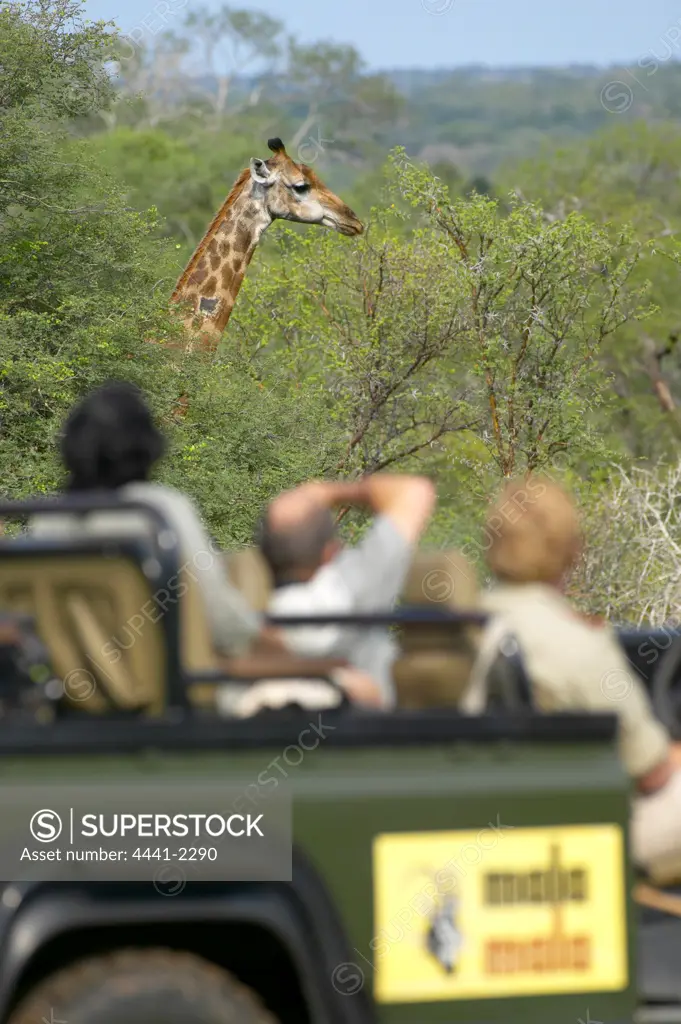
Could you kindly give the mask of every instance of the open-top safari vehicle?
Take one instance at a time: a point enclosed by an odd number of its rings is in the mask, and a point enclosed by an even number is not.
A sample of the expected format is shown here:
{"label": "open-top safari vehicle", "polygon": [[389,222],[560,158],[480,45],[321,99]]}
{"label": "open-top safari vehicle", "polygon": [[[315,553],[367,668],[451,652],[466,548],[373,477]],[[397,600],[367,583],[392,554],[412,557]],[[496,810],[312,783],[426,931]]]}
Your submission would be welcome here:
{"label": "open-top safari vehicle", "polygon": [[[454,707],[385,713],[352,707],[346,701],[320,712],[293,706],[240,719],[218,712],[218,689],[230,680],[254,681],[268,675],[326,677],[329,666],[261,655],[221,661],[213,653],[193,571],[180,564],[175,536],[155,510],[147,509],[152,528],[148,540],[83,538],[69,543],[22,537],[0,539],[0,701],[0,800],[29,785],[122,784],[131,794],[154,779],[204,788],[223,782],[241,788],[255,806],[266,788],[289,787],[293,801],[293,845],[290,875],[277,881],[188,880],[177,865],[149,864],[149,882],[10,878],[0,885],[0,1020],[5,1024],[264,1024],[433,1024],[446,1021],[667,1022],[681,1021],[681,919],[674,891],[633,877],[627,847],[629,784],[617,758],[615,716],[536,714],[518,654],[509,646],[490,670],[490,706],[482,717],[462,717]],[[417,556],[399,613],[370,620],[396,623],[403,651],[394,675],[405,703],[446,672],[454,693],[462,689],[473,664],[482,617],[475,612],[471,567],[450,552]],[[621,635],[633,667],[649,680],[666,720],[673,718],[679,642],[671,633],[631,631]],[[252,551],[230,557],[231,576],[258,609],[265,607],[267,579]],[[115,499],[0,504],[0,520],[44,511],[81,511],[120,505]],[[424,575],[439,571],[448,583],[438,605],[426,596]],[[31,617],[46,654],[22,641],[22,616]]]}

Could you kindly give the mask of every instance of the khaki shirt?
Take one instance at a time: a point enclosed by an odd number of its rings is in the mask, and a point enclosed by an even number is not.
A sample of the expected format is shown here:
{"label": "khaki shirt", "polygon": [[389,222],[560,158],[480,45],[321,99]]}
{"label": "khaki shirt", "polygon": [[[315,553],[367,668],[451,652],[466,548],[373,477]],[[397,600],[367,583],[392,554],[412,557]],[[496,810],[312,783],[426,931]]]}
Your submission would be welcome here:
{"label": "khaki shirt", "polygon": [[632,777],[639,778],[666,759],[670,742],[668,733],[654,715],[648,695],[634,668],[628,662],[610,626],[591,626],[575,612],[567,600],[556,589],[540,584],[500,585],[483,596],[483,606],[488,612],[500,615],[518,641],[537,705],[544,711],[579,710],[618,714],[620,722],[620,751],[623,762]]}

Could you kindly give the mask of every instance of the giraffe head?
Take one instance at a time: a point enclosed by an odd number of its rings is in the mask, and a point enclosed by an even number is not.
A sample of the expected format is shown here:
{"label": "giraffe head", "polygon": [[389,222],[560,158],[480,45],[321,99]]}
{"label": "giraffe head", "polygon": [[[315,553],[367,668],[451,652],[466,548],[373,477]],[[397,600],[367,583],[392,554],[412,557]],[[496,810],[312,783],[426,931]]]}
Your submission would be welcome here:
{"label": "giraffe head", "polygon": [[256,189],[260,192],[267,211],[272,219],[282,219],[311,224],[319,224],[348,236],[362,234],[363,225],[352,210],[337,196],[325,186],[309,166],[297,163],[289,157],[281,140],[274,138],[268,140],[268,146],[275,156],[265,160],[253,157],[250,162],[250,175]]}

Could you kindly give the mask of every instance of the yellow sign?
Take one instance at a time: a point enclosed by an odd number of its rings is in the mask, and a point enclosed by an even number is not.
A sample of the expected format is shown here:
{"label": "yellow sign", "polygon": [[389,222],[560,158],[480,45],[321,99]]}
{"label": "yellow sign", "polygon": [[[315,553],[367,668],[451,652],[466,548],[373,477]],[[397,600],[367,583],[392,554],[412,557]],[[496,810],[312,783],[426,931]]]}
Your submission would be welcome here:
{"label": "yellow sign", "polygon": [[371,943],[375,972],[375,999],[380,1003],[404,1003],[564,993],[623,990],[628,982],[623,832],[619,825],[516,828],[500,825],[474,832],[445,832],[386,834],[375,837],[373,850],[375,935]]}

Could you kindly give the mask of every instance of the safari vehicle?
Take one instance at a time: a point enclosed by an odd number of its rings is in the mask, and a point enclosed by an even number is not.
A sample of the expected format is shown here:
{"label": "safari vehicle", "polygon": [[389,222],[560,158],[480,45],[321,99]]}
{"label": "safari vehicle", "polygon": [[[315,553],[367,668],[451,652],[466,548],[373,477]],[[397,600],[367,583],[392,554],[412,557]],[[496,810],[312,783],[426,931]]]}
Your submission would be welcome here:
{"label": "safari vehicle", "polygon": [[[249,783],[282,765],[293,794],[294,824],[291,880],[271,883],[166,883],[4,882],[0,887],[0,1020],[5,1024],[431,1024],[439,1022],[675,1022],[681,1019],[681,926],[673,894],[646,884],[647,906],[636,905],[626,835],[630,786],[617,758],[614,716],[536,715],[518,654],[508,647],[490,671],[490,708],[482,717],[466,718],[451,708],[380,713],[340,704],[319,714],[295,706],[239,719],[217,713],[216,689],[230,679],[256,680],[273,672],[266,659],[217,660],[191,574],[182,579],[176,539],[157,511],[147,509],[152,528],[147,540],[83,538],[67,544],[24,536],[0,540],[0,611],[7,617],[0,638],[6,666],[1,680],[0,765],[5,791],[28,781],[119,780],[131,788],[150,778]],[[422,580],[439,556],[424,554],[415,564],[399,613],[363,620],[364,625],[392,621],[402,633],[402,652],[395,674],[402,695],[430,685],[436,672],[450,673],[454,693],[470,670],[482,617],[471,611],[470,575],[459,560],[448,598],[437,607],[423,597]],[[642,675],[649,666],[646,643],[662,653],[656,661],[668,713],[678,645],[665,634],[629,633],[622,640]],[[49,657],[49,672],[31,687],[19,671],[12,625],[31,615]],[[102,667],[101,651],[160,594],[174,595],[114,663]],[[68,500],[0,504],[0,517],[121,507],[115,499]],[[262,568],[251,556],[231,561],[232,575],[256,606],[264,607]],[[302,666],[278,659],[277,675],[300,675]],[[302,746],[301,735],[313,726],[318,742]],[[326,666],[309,663],[306,674],[317,678]],[[24,648],[24,662],[41,658]]]}

